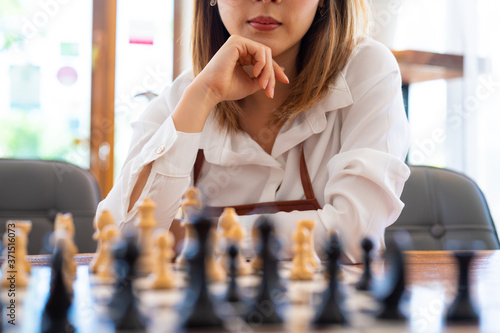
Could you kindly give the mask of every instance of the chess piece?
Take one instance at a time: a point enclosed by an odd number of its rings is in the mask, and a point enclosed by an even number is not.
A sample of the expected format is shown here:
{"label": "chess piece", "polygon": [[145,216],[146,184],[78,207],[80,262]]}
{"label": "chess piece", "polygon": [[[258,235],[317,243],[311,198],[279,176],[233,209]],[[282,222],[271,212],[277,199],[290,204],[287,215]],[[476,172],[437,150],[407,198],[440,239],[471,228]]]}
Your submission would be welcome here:
{"label": "chess piece", "polygon": [[[28,247],[29,235],[30,232],[32,228],[32,222],[29,220],[8,220],[6,223],[6,230],[15,228],[19,228],[23,231],[26,236],[26,247]],[[30,274],[31,270],[31,264],[25,259],[27,258],[22,258],[23,262],[24,262],[25,268],[27,274]],[[8,251],[4,250],[3,256],[7,258],[7,252]]]}
{"label": "chess piece", "polygon": [[69,233],[70,237],[74,237],[75,231],[75,229],[72,214],[70,213],[57,213],[55,218],[54,225],[54,230],[63,229],[64,229]]}
{"label": "chess piece", "polygon": [[[254,271],[258,271],[262,270],[262,261],[257,252],[256,254],[253,258],[250,263],[251,267]],[[259,231],[256,226],[258,224],[256,223],[255,222],[251,230],[251,237],[255,248],[257,248],[259,243]]]}
{"label": "chess piece", "polygon": [[189,280],[184,301],[179,308],[179,313],[182,319],[181,324],[182,328],[187,330],[194,329],[221,329],[223,326],[223,321],[216,312],[214,303],[208,289],[208,282],[206,264],[207,258],[211,257],[211,251],[212,247],[210,234],[212,227],[212,222],[205,217],[199,216],[192,222],[197,237],[197,241],[195,247],[195,251],[190,252],[188,257],[189,263]]}
{"label": "chess piece", "polygon": [[[227,241],[231,244],[236,244],[240,249],[242,241],[245,237],[244,228],[238,223],[234,223],[231,227],[226,233]],[[238,255],[236,259],[238,263],[238,268],[237,275],[249,275],[251,272],[251,267],[247,262],[245,258],[239,250]],[[227,260],[227,253],[223,257]]]}
{"label": "chess piece", "polygon": [[321,261],[318,256],[315,249],[314,235],[314,231],[315,223],[313,220],[300,220],[297,224],[298,227],[304,227],[308,230],[310,235],[309,238],[309,245],[307,253],[307,255],[309,263],[313,269],[319,269],[321,266]]}
{"label": "chess piece", "polygon": [[115,224],[109,224],[104,227],[100,232],[101,250],[101,257],[100,261],[99,266],[96,267],[96,274],[101,280],[106,281],[112,281],[115,277],[113,273],[113,265],[114,261],[113,254],[113,248],[116,241],[120,236],[120,232],[118,228]]}
{"label": "chess piece", "polygon": [[221,228],[222,232],[222,237],[227,238],[229,234],[230,231],[234,225],[239,225],[239,223],[237,219],[238,217],[234,208],[232,207],[226,207],[223,212],[219,218],[218,225]]}
{"label": "chess piece", "polygon": [[105,226],[110,225],[115,225],[114,220],[110,212],[105,209],[98,217],[94,219],[94,229],[95,231],[92,238],[97,241],[97,247],[96,252],[89,265],[89,269],[91,273],[97,273],[98,266],[101,264],[102,258],[102,246],[101,233]]}
{"label": "chess piece", "polygon": [[448,322],[479,322],[479,316],[470,298],[469,277],[469,270],[470,264],[476,254],[472,251],[455,251],[454,255],[458,263],[458,274],[459,272],[458,282],[457,295],[447,311],[446,318]]}
{"label": "chess piece", "polygon": [[300,225],[295,232],[293,236],[294,245],[293,247],[294,255],[290,276],[290,280],[313,280],[313,272],[310,265],[310,260],[311,256],[309,248],[311,243],[310,240],[310,233],[308,229]]}
{"label": "chess piece", "polygon": [[[216,259],[215,255],[211,250],[210,253],[207,257],[206,263],[207,275],[208,280],[212,282],[224,282],[226,279],[226,272],[221,261]],[[209,244],[217,244],[217,233],[215,228],[211,228],[209,232]]]}
{"label": "chess piece", "polygon": [[185,231],[185,235],[183,240],[182,249],[180,253],[177,257],[175,261],[178,269],[186,269],[188,264],[187,255],[187,254],[190,250],[190,247],[193,242],[195,238],[195,231],[194,231],[192,223],[186,220],[184,220],[181,225],[183,226]]}
{"label": "chess piece", "polygon": [[54,245],[54,252],[58,247],[62,247],[63,253],[63,265],[62,267],[63,271],[62,275],[64,279],[68,293],[73,294],[73,283],[76,278],[76,264],[74,260],[75,253],[75,249],[73,240],[65,229],[59,229],[54,231],[52,235],[52,241]]}
{"label": "chess piece", "polygon": [[140,254],[140,250],[134,238],[128,235],[125,239],[119,240],[113,250],[115,261],[115,270],[117,273],[117,281],[115,285],[115,289],[112,297],[108,305],[109,315],[115,325],[116,330],[130,331],[137,330],[145,330],[145,320],[138,310],[136,297],[133,292],[133,285],[137,275],[137,264]]}
{"label": "chess piece", "polygon": [[357,290],[363,291],[367,291],[371,289],[372,285],[371,261],[371,252],[373,248],[373,242],[368,238],[363,238],[361,245],[363,252],[364,270],[362,275],[360,279],[355,286]]}
{"label": "chess piece", "polygon": [[278,261],[275,251],[276,249],[276,240],[273,236],[273,226],[267,218],[263,217],[256,222],[260,237],[259,255],[262,261],[262,277],[257,296],[252,302],[249,310],[244,319],[251,324],[257,322],[261,324],[279,324],[283,322],[282,315],[282,310],[283,304],[278,302],[277,298],[283,291],[279,287],[280,284],[277,265]]}
{"label": "chess piece", "polygon": [[227,290],[225,296],[225,300],[232,303],[241,302],[241,297],[239,293],[236,279],[239,261],[238,263],[238,252],[239,252],[237,244],[230,244],[227,248],[228,266],[229,274],[230,278]]}
{"label": "chess piece", "polygon": [[405,277],[403,253],[400,246],[396,240],[386,241],[385,262],[389,264],[389,270],[380,291],[378,292],[379,296],[377,297],[381,307],[377,318],[389,320],[402,320],[406,318],[400,309],[400,304],[405,293],[406,278]]}
{"label": "chess piece", "polygon": [[323,325],[338,324],[346,324],[346,319],[340,304],[342,301],[342,297],[339,290],[338,281],[338,276],[339,266],[338,262],[341,254],[341,245],[337,233],[333,232],[330,236],[327,249],[328,263],[328,286],[322,296],[322,302],[318,308],[317,313],[313,321],[314,324],[319,326]]}
{"label": "chess piece", "polygon": [[190,249],[190,245],[195,236],[194,237],[194,232],[190,221],[200,214],[202,207],[202,203],[199,199],[199,190],[193,186],[186,191],[184,200],[181,205],[181,208],[183,217],[183,221],[181,224],[185,231],[184,238],[182,244],[182,248],[180,253],[176,259],[176,264],[179,269],[186,269],[188,264],[186,256]]}
{"label": "chess piece", "polygon": [[200,214],[202,207],[202,203],[199,198],[200,194],[198,189],[195,187],[191,187],[186,191],[184,196],[184,200],[181,204],[181,208],[183,213],[184,220],[191,221],[192,219]]}
{"label": "chess piece", "polygon": [[152,273],[155,264],[154,259],[151,254],[153,244],[151,240],[153,228],[157,227],[157,223],[154,217],[154,212],[156,205],[150,198],[146,198],[139,207],[139,213],[140,217],[136,224],[137,228],[139,229],[138,238],[138,245],[140,249],[140,256],[138,260],[137,272],[142,276],[148,275]]}
{"label": "chess piece", "polygon": [[64,272],[65,259],[64,258],[65,246],[68,245],[57,241],[52,259],[52,265],[50,291],[49,296],[42,315],[41,333],[62,332],[74,332],[75,330],[68,320],[68,311],[72,302],[72,298],[67,289],[67,285],[65,281]]}
{"label": "chess piece", "polygon": [[23,229],[14,227],[14,225],[9,225],[3,236],[3,244],[5,248],[7,256],[1,267],[2,274],[1,285],[2,287],[9,288],[14,284],[16,288],[24,288],[28,285],[29,276],[26,270],[26,266],[24,262],[27,254],[27,237]]}
{"label": "chess piece", "polygon": [[65,241],[67,243],[65,247],[65,256],[71,256],[71,260],[66,260],[67,264],[65,266],[69,273],[69,275],[76,279],[76,274],[77,266],[72,257],[78,253],[78,248],[74,242],[75,230],[72,213],[61,214],[63,213],[57,213],[55,220],[54,232],[56,239],[58,236],[56,235],[61,235],[60,230],[64,231],[65,233],[64,237],[66,238]]}
{"label": "chess piece", "polygon": [[78,249],[75,243],[74,244],[75,229],[74,224],[73,217],[71,213],[58,213],[56,216],[54,224],[54,230],[58,230],[61,229],[66,230],[69,236],[72,241],[72,247],[75,248],[71,250],[78,254]]}
{"label": "chess piece", "polygon": [[149,287],[152,289],[171,289],[175,287],[175,283],[174,274],[170,266],[171,260],[175,255],[175,251],[173,250],[174,244],[174,237],[172,233],[166,230],[159,229],[155,231],[153,237],[155,246],[153,250],[153,256],[156,262],[155,264],[154,273],[150,277]]}

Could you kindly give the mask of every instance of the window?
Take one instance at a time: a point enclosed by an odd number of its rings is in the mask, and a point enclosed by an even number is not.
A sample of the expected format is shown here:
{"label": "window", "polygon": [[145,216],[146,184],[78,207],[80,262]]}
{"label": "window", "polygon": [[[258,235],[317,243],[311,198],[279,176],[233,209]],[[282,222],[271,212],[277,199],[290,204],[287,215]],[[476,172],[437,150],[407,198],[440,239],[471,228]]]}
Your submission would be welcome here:
{"label": "window", "polygon": [[72,1],[59,1],[12,0],[0,2],[0,87],[0,158],[37,158],[66,160],[85,168],[89,168],[90,98],[92,27],[92,0]]}
{"label": "window", "polygon": [[485,194],[496,223],[500,228],[500,178],[497,173],[500,168],[500,147],[499,143],[500,113],[500,46],[496,41],[500,31],[500,23],[497,17],[500,12],[500,2],[493,0],[465,1],[439,0],[405,0],[397,1],[373,0],[373,2],[385,2],[385,7],[379,5],[380,14],[378,21],[380,27],[389,27],[388,22],[396,23],[396,27],[389,42],[392,49],[419,50],[463,56],[463,77],[449,80],[438,80],[422,82],[410,85],[409,119],[412,130],[412,142],[409,155],[409,163],[450,168],[465,173],[476,181]]}
{"label": "window", "polygon": [[114,161],[114,176],[117,177],[122,167],[129,148],[132,130],[130,125],[145,109],[152,98],[161,93],[165,86],[172,82],[173,74],[173,54],[174,2],[158,0],[135,1],[129,0],[118,0],[117,5],[116,63],[115,98],[115,138]]}

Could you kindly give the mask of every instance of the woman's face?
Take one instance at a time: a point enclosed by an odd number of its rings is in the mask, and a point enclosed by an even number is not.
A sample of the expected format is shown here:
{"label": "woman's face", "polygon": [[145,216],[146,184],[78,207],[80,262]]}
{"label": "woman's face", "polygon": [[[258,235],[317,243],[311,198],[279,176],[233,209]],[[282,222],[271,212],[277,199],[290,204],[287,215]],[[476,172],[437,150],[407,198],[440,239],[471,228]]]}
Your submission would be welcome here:
{"label": "woman's face", "polygon": [[319,5],[324,1],[322,0],[218,0],[217,4],[222,21],[228,31],[232,35],[239,35],[261,43],[271,48],[274,59],[277,57],[296,56],[298,53],[301,38],[305,35],[312,23]]}

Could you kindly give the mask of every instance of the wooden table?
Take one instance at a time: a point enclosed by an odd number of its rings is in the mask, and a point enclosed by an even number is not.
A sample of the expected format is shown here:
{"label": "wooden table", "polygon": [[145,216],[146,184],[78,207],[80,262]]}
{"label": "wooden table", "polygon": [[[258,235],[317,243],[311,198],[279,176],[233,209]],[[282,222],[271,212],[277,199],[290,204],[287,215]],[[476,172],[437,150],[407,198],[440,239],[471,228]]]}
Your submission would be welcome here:
{"label": "wooden table", "polygon": [[[403,50],[397,51],[393,50],[392,52],[396,59],[400,68],[402,79],[402,90],[406,114],[409,115],[409,88],[411,84],[441,79],[448,80],[464,77],[464,56],[457,54],[448,54],[414,50]],[[477,63],[479,73],[484,73],[490,71],[491,62],[484,58],[479,58]]]}
{"label": "wooden table", "polygon": [[392,51],[398,62],[401,72],[403,84],[409,84],[440,79],[450,79],[463,77],[464,59],[463,55],[447,54],[443,54],[431,52],[411,50],[403,50],[401,51]]}
{"label": "wooden table", "polygon": [[[335,327],[335,332],[442,332],[500,332],[500,251],[479,251],[471,266],[470,276],[472,297],[480,313],[481,319],[479,324],[447,325],[442,318],[457,291],[457,267],[452,253],[444,251],[412,251],[405,253],[408,290],[410,295],[408,305],[409,320],[403,324],[381,324],[373,318],[368,319],[374,323],[366,324],[355,322],[345,327]],[[41,256],[27,256],[33,267],[42,267],[50,264],[50,257]],[[92,258],[92,254],[79,254],[74,260],[81,266],[87,265]],[[359,274],[363,271],[361,265],[347,265],[344,271]],[[383,262],[377,262],[374,266],[376,275],[383,280]],[[276,330],[279,331],[290,331],[290,327]],[[359,317],[353,316],[352,320],[365,320]],[[91,289],[94,293],[93,287],[85,287],[87,291]],[[305,330],[313,331],[309,327]],[[262,331],[256,328],[257,332]],[[83,269],[87,267],[79,267]]]}

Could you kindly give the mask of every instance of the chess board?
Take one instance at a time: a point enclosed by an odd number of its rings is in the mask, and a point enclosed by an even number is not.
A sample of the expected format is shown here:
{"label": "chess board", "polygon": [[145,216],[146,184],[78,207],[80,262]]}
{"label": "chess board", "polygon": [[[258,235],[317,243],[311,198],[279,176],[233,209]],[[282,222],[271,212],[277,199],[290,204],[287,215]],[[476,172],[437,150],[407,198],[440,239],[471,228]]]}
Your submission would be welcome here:
{"label": "chess board", "polygon": [[[407,296],[402,308],[408,318],[402,321],[386,321],[375,318],[378,304],[370,292],[359,292],[353,286],[362,273],[361,265],[342,265],[340,277],[340,288],[344,296],[343,304],[347,318],[347,324],[318,329],[310,324],[327,282],[322,274],[318,272],[312,281],[292,281],[288,279],[290,263],[280,263],[280,273],[287,292],[275,296],[287,304],[284,309],[284,324],[277,326],[260,325],[258,318],[248,323],[236,316],[230,316],[235,311],[228,305],[220,305],[218,311],[227,314],[225,329],[232,332],[261,332],[268,331],[289,332],[324,331],[347,332],[499,332],[500,292],[497,281],[500,264],[500,251],[482,251],[473,263],[471,274],[471,291],[480,316],[480,323],[447,324],[443,318],[447,308],[456,293],[456,265],[451,254],[446,252],[411,252],[406,254],[406,271],[408,275]],[[3,332],[39,332],[42,312],[49,293],[51,268],[47,266],[47,258],[38,256],[29,259],[34,264],[27,289],[16,290],[13,297],[6,288],[1,291]],[[108,317],[108,303],[114,288],[112,283],[105,283],[90,275],[86,259],[92,256],[79,256],[81,263],[78,267],[74,288],[73,302],[70,312],[70,321],[78,332],[114,332],[114,328]],[[176,277],[179,287],[173,290],[157,291],[145,289],[142,279],[135,280],[135,290],[140,310],[148,320],[146,332],[175,332],[179,318],[178,306],[185,296],[186,274],[177,270]],[[238,283],[249,298],[260,283],[260,275],[254,275],[238,277]],[[210,285],[210,293],[216,297],[226,291],[226,283],[214,283]],[[383,282],[385,272],[384,261],[374,264],[375,278]],[[15,326],[9,323],[11,312],[7,306],[13,298],[15,303],[14,320]]]}

